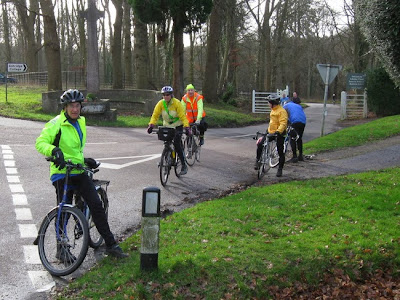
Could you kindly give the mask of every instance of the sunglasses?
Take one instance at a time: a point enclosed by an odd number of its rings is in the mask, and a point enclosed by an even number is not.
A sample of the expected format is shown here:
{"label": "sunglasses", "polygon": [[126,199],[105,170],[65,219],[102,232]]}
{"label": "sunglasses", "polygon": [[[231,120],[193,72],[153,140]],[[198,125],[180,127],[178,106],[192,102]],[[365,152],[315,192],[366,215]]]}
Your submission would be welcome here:
{"label": "sunglasses", "polygon": [[171,96],[173,94],[169,93],[164,93],[163,96]]}

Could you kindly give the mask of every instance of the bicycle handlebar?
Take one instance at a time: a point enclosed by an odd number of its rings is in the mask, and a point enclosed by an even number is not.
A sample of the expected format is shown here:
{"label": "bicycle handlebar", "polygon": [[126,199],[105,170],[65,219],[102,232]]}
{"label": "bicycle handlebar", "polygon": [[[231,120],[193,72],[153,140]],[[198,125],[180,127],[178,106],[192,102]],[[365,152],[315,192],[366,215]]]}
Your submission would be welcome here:
{"label": "bicycle handlebar", "polygon": [[[70,160],[67,161],[65,161],[66,168],[81,170],[87,171],[93,173],[93,174],[98,172],[99,171],[98,167],[100,166],[100,162],[95,169],[93,169],[87,166],[80,164],[71,163],[73,162]],[[46,160],[51,162],[55,162],[55,159],[52,157],[46,157]]]}

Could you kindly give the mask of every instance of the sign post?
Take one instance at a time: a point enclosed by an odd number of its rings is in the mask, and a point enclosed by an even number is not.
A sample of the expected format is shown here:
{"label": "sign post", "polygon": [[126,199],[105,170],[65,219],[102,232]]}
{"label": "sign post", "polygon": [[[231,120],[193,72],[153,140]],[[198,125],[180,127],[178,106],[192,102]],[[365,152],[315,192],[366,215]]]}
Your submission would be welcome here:
{"label": "sign post", "polygon": [[27,65],[28,64],[20,63],[8,63],[7,61],[6,65],[5,80],[5,86],[6,102],[8,102],[8,72],[26,72],[28,68]]}
{"label": "sign post", "polygon": [[326,103],[327,105],[328,91],[328,87],[329,85],[334,79],[342,68],[342,66],[340,65],[324,64],[317,64],[317,67],[321,76],[322,80],[323,80],[325,85],[324,100],[323,116],[322,120],[321,133],[321,138],[324,134],[324,128],[325,118],[327,114]]}

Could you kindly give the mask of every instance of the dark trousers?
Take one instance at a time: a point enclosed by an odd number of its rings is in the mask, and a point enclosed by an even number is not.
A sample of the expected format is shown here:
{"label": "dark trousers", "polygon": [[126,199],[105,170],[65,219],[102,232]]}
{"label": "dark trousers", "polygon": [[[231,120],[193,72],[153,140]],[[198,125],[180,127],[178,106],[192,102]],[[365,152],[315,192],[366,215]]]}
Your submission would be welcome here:
{"label": "dark trousers", "polygon": [[[113,235],[109,227],[108,221],[104,210],[100,200],[98,194],[92,181],[85,173],[73,176],[70,176],[69,185],[73,186],[75,190],[78,190],[81,195],[86,202],[91,212],[96,227],[101,235],[104,239],[107,246],[109,247],[116,243]],[[62,201],[64,186],[65,179],[61,179],[53,183],[56,189],[57,199],[57,205]],[[67,193],[68,199],[68,203],[71,203],[72,200],[73,190],[69,190]]]}
{"label": "dark trousers", "polygon": [[198,126],[199,131],[200,135],[200,137],[204,137],[204,132],[207,130],[208,126],[208,125],[205,120],[205,117],[200,120],[200,124]]}
{"label": "dark trousers", "polygon": [[[284,136],[279,134],[276,138],[277,146],[277,150],[279,155],[279,159],[278,168],[281,169],[283,168],[285,162],[284,147]],[[257,146],[257,161],[258,161],[261,155],[263,144],[265,140],[266,136],[264,136],[262,140]]]}
{"label": "dark trousers", "polygon": [[303,146],[302,137],[304,132],[305,126],[305,124],[303,123],[292,123],[292,126],[296,131],[299,137],[296,141],[292,139],[290,139],[290,142],[293,153],[293,157],[297,157],[297,148],[299,151],[299,156],[302,156],[303,154]]}
{"label": "dark trousers", "polygon": [[185,165],[185,161],[183,149],[182,142],[183,126],[177,126],[176,129],[174,140],[174,146],[183,167]]}

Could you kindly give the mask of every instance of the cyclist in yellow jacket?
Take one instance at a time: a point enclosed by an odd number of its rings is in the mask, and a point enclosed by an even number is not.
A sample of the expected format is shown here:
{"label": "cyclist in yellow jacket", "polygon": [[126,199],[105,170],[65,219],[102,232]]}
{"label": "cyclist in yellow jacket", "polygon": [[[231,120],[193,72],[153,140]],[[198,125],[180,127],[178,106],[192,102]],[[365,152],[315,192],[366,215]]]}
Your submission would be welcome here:
{"label": "cyclist in yellow jacket", "polygon": [[147,131],[150,134],[157,123],[161,114],[163,121],[163,126],[174,128],[176,129],[176,134],[174,138],[174,146],[176,150],[181,161],[182,167],[180,174],[181,175],[187,174],[187,166],[185,160],[182,143],[182,138],[183,128],[185,128],[186,134],[189,135],[191,134],[189,123],[186,117],[184,108],[182,106],[179,100],[173,97],[173,88],[170,86],[164,86],[161,91],[163,95],[163,99],[158,102],[155,107],[148,126]]}
{"label": "cyclist in yellow jacket", "polygon": [[[51,163],[50,172],[50,178],[56,190],[57,198],[57,204],[62,201],[66,174],[65,161],[70,159],[73,163],[80,164],[85,164],[91,167],[97,163],[91,158],[84,158],[83,151],[85,147],[86,139],[86,125],[85,118],[80,115],[84,97],[82,93],[75,89],[69,89],[60,97],[60,101],[63,106],[61,113],[46,124],[40,135],[36,140],[36,149],[42,154],[46,156],[53,156],[56,161]],[[108,220],[92,180],[83,171],[73,170],[70,179],[72,185],[76,186],[88,205],[99,233],[101,234],[105,241],[106,245],[106,253],[119,258],[127,257],[118,244],[110,230]],[[74,259],[73,255],[63,248],[61,248],[56,255],[59,260],[64,261]],[[69,192],[68,197],[73,197]]]}
{"label": "cyclist in yellow jacket", "polygon": [[206,115],[205,111],[203,107],[203,101],[204,97],[195,91],[193,84],[189,84],[186,88],[187,93],[183,96],[181,102],[186,110],[186,116],[190,124],[194,123],[198,126],[200,135],[200,145],[204,145],[204,133],[207,129],[208,125],[205,120]]}
{"label": "cyclist in yellow jacket", "polygon": [[[271,109],[270,116],[270,120],[268,128],[268,133],[277,135],[277,148],[279,156],[279,160],[278,169],[276,176],[281,178],[283,167],[285,162],[284,147],[284,142],[287,126],[288,119],[288,115],[286,111],[280,104],[280,98],[276,94],[272,94],[267,97]],[[262,146],[266,137],[264,137],[261,142],[257,142],[257,158],[255,168],[258,169],[258,161],[261,155],[262,150]]]}

